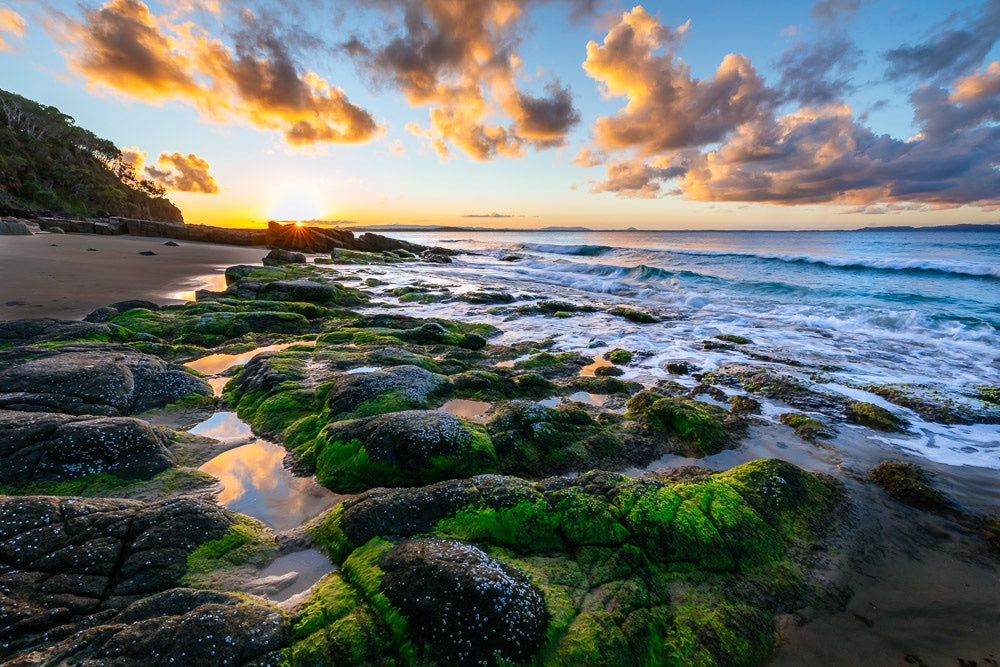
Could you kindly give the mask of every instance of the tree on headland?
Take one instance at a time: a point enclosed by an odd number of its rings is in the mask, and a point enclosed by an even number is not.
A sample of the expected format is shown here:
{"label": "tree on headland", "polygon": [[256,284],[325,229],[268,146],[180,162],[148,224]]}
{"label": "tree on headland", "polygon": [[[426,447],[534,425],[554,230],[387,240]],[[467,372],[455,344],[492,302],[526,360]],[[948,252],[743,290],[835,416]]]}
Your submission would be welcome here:
{"label": "tree on headland", "polygon": [[54,107],[44,105],[0,89],[0,208],[70,214],[88,217],[104,214],[159,220],[182,221],[181,212],[166,198],[164,189],[151,180],[141,178],[134,167],[114,144],[75,124],[74,119]]}

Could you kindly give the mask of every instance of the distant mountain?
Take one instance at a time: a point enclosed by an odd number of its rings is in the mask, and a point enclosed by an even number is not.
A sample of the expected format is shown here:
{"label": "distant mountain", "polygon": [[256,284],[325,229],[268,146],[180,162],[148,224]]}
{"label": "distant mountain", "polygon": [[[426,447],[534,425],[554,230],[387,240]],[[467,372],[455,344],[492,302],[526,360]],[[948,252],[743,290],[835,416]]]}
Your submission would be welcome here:
{"label": "distant mountain", "polygon": [[140,179],[115,145],[76,125],[73,119],[54,107],[46,106],[12,93],[0,89],[0,211],[68,214],[89,217],[108,215],[166,221],[183,221],[181,211],[164,197],[164,190],[151,181]]}
{"label": "distant mountain", "polygon": [[923,226],[919,227],[915,226],[873,226],[861,228],[855,231],[866,232],[904,231],[921,232],[956,231],[965,232],[1000,232],[1000,223],[963,223],[959,224],[955,224],[932,226]]}

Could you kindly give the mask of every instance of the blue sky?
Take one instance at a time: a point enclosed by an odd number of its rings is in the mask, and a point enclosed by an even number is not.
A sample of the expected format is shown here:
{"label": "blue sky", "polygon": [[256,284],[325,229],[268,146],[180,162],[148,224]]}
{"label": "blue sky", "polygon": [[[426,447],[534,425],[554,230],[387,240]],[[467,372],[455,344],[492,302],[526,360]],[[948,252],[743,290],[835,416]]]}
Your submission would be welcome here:
{"label": "blue sky", "polygon": [[597,228],[799,228],[996,221],[1000,187],[1000,49],[1000,2],[877,1],[642,3],[481,0],[452,7],[444,0],[383,0],[361,3],[251,3],[115,0],[108,2],[0,3],[0,87],[61,109],[81,125],[125,148],[166,185],[189,222],[254,225],[271,217],[346,220],[362,223],[469,224],[499,226],[585,225]]}

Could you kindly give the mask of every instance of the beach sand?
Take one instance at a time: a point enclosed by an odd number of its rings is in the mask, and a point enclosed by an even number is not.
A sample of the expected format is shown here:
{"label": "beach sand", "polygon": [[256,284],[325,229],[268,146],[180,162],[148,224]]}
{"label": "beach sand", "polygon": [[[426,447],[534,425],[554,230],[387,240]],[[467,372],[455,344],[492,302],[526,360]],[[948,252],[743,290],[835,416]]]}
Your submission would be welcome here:
{"label": "beach sand", "polygon": [[[210,286],[203,276],[217,276],[214,289],[219,289],[221,272],[228,266],[245,263],[257,264],[268,250],[258,247],[241,247],[182,241],[176,247],[163,245],[170,239],[145,237],[42,233],[29,236],[0,236],[0,320],[48,317],[60,319],[80,319],[96,308],[124,299],[144,299],[160,304],[181,303],[180,293]],[[144,251],[156,252],[155,256],[140,255]]]}

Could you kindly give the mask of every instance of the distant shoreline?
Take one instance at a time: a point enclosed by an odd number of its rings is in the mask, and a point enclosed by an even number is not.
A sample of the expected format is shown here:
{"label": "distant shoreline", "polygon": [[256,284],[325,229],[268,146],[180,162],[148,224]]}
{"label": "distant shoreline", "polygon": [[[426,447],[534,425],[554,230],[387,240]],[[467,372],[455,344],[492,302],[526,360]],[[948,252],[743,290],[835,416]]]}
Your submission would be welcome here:
{"label": "distant shoreline", "polygon": [[[337,228],[354,232],[393,232],[397,233],[424,232],[453,233],[451,232],[528,233],[658,233],[664,232],[677,233],[805,233],[859,232],[1000,232],[1000,223],[962,223],[958,224],[927,226],[901,226],[867,227],[852,229],[796,229],[792,230],[776,229],[638,229],[633,227],[612,229],[596,229],[584,227],[503,228],[436,225],[431,226],[419,225],[357,225],[339,226]],[[320,221],[306,221],[311,225],[322,227],[326,226]]]}

